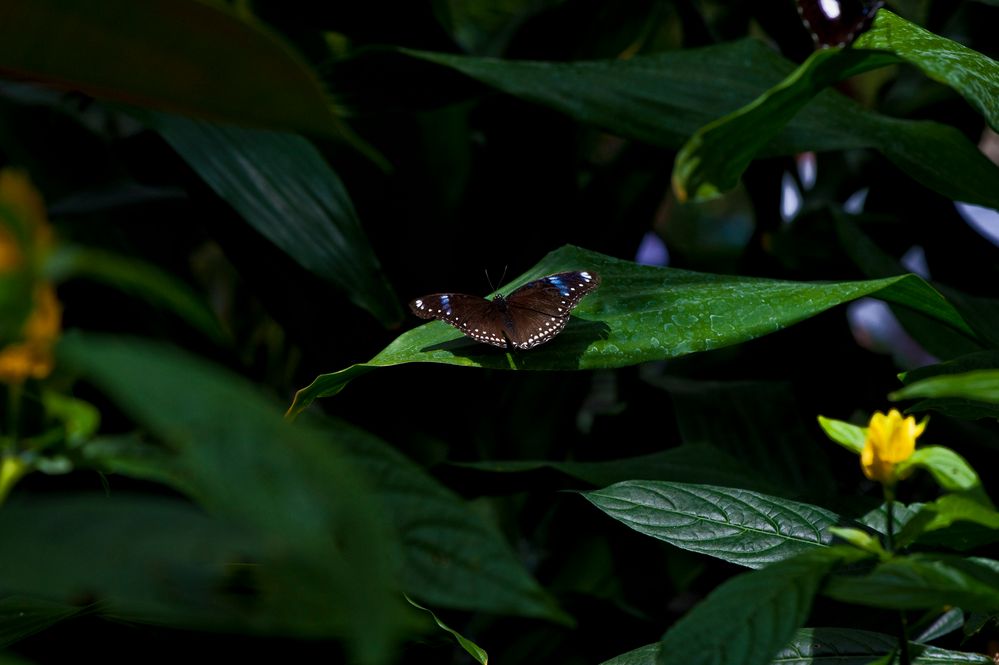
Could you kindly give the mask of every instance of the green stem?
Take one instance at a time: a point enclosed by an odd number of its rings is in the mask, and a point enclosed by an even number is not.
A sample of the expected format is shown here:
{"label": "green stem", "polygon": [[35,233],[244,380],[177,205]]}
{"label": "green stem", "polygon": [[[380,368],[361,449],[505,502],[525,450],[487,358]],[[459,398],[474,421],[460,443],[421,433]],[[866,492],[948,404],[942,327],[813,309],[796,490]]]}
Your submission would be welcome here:
{"label": "green stem", "polygon": [[[886,509],[885,545],[888,552],[893,555],[895,550],[894,539],[894,488],[884,487],[884,494]],[[899,653],[899,665],[911,665],[911,661],[908,644],[908,635],[907,620],[904,611],[900,611],[898,629]]]}

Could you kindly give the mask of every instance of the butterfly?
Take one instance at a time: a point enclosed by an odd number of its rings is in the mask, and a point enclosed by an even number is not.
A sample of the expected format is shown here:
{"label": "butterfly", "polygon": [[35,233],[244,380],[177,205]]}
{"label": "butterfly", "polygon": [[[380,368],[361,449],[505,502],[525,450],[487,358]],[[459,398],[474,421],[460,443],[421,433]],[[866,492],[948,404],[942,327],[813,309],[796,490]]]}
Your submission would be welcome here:
{"label": "butterfly", "polygon": [[566,326],[571,311],[585,295],[595,290],[600,283],[600,276],[594,271],[571,271],[557,273],[529,282],[505,296],[497,294],[492,301],[478,296],[456,293],[441,293],[424,296],[410,302],[410,309],[420,318],[441,320],[477,341],[503,348],[529,349],[551,340]]}
{"label": "butterfly", "polygon": [[805,26],[809,30],[816,47],[843,46],[850,44],[860,34],[869,28],[877,11],[883,6],[884,2],[877,0],[797,0],[798,12]]}

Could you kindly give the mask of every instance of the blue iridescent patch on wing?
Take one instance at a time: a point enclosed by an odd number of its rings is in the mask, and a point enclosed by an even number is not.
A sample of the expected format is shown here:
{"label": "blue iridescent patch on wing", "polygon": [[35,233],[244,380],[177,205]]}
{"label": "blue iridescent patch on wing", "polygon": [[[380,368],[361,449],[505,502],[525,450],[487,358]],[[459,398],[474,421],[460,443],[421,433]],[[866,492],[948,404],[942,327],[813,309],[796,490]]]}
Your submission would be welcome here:
{"label": "blue iridescent patch on wing", "polygon": [[558,276],[552,276],[545,279],[545,280],[559,289],[560,293],[564,296],[570,296],[570,290],[565,284],[562,278]]}
{"label": "blue iridescent patch on wing", "polygon": [[452,314],[452,310],[449,301],[450,299],[448,295],[441,295],[440,300],[441,306],[444,310],[446,314],[450,316]]}

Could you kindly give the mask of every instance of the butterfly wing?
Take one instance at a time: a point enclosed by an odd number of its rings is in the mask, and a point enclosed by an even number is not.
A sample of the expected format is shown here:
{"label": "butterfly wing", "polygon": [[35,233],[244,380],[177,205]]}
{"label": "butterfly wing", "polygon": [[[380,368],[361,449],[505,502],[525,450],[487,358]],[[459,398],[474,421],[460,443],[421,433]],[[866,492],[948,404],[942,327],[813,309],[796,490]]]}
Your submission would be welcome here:
{"label": "butterfly wing", "polygon": [[596,289],[600,282],[599,274],[591,271],[572,271],[554,274],[528,283],[511,293],[505,300],[507,312],[506,321],[506,335],[517,349],[528,349],[551,340],[564,328],[568,321],[570,312],[584,296]]}
{"label": "butterfly wing", "polygon": [[884,3],[880,0],[798,0],[797,5],[799,14],[804,24],[809,30],[817,47],[848,45],[861,33],[868,29],[877,11]]}
{"label": "butterfly wing", "polygon": [[410,307],[414,314],[423,319],[438,319],[456,328],[466,335],[478,341],[503,348],[507,348],[507,342],[503,334],[504,324],[502,315],[495,303],[477,296],[454,293],[441,293],[424,296],[412,301]]}

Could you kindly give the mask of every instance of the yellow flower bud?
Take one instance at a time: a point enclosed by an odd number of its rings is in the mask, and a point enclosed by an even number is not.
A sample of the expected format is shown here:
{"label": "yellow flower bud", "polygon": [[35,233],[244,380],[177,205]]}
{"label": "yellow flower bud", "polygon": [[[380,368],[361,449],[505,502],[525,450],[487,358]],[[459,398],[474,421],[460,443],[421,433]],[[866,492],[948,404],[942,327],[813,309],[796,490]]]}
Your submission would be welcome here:
{"label": "yellow flower bud", "polygon": [[893,409],[886,415],[877,411],[871,418],[861,456],[861,466],[866,477],[891,487],[898,479],[895,473],[895,466],[910,457],[914,452],[916,439],[922,434],[926,425],[925,421],[918,424],[913,416],[903,418],[898,410]]}

